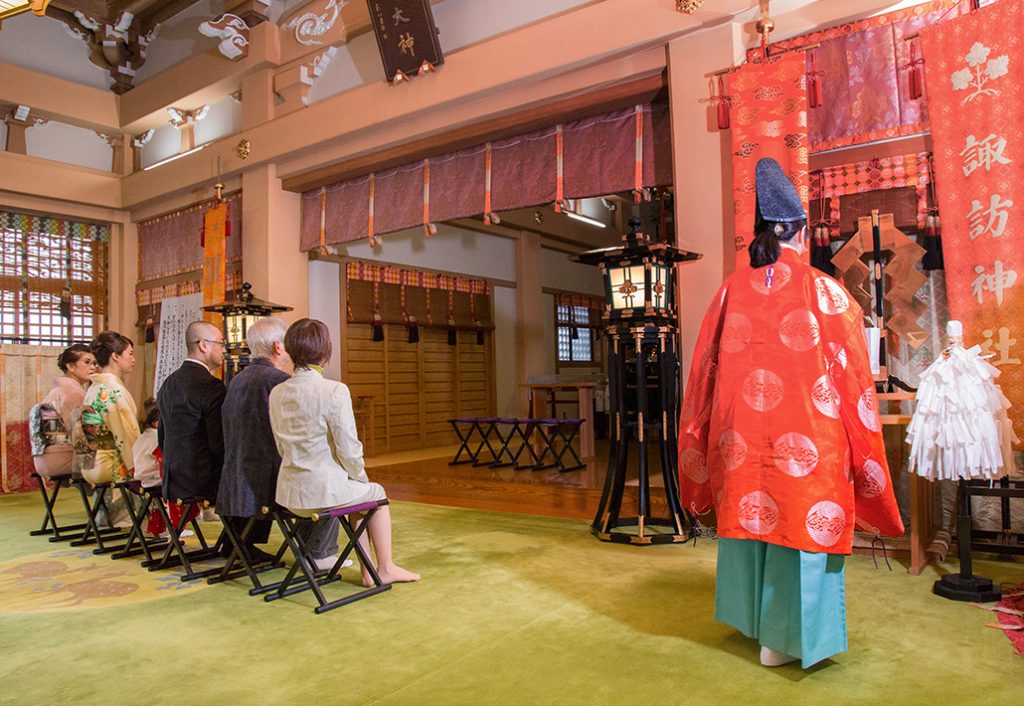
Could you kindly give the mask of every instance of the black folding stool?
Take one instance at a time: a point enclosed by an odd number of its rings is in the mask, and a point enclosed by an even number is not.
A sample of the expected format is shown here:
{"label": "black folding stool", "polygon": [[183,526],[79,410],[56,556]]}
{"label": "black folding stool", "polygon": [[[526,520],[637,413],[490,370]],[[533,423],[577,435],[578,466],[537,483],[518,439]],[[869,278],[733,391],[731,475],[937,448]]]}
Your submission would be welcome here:
{"label": "black folding stool", "polygon": [[[316,597],[318,605],[313,612],[320,614],[390,589],[391,585],[382,582],[372,562],[358,541],[367,530],[370,521],[379,508],[389,504],[388,499],[349,506],[333,507],[312,515],[308,519],[317,522],[337,518],[348,537],[348,542],[332,568],[325,576],[319,577],[307,557],[305,543],[298,531],[299,522],[302,518],[277,505],[271,512],[283,535],[296,561],[274,592],[264,596],[264,600],[268,602],[311,589]],[[358,554],[360,560],[370,575],[374,585],[359,592],[328,602],[320,587],[340,579],[338,574],[343,564],[353,550]],[[362,512],[366,513],[354,530],[347,520],[349,515]],[[299,571],[304,575],[292,585]]]}
{"label": "black folding stool", "polygon": [[[205,578],[221,572],[222,566],[198,571],[193,568],[192,563],[219,557],[224,541],[224,532],[220,533],[213,547],[209,546],[196,517],[190,517],[194,508],[202,509],[211,506],[208,498],[196,497],[185,499],[177,499],[176,504],[183,509],[177,524],[171,521],[168,509],[163,501],[161,487],[157,487],[145,489],[150,495],[161,499],[155,504],[167,528],[168,542],[161,558],[142,564],[152,571],[180,566],[185,570],[180,580],[187,581]],[[183,546],[181,534],[190,525],[201,547],[190,551]]]}
{"label": "black folding stool", "polygon": [[[460,446],[449,465],[457,465],[465,463],[475,463],[482,444],[478,444],[476,453],[470,449],[470,444],[474,431],[482,435],[482,431],[480,427],[480,419],[476,418],[457,418],[448,420],[460,442]],[[459,460],[464,452],[467,457],[467,459]],[[463,427],[468,424],[468,428]]]}
{"label": "black folding stool", "polygon": [[[491,428],[501,444],[490,465],[493,469],[516,464],[519,455],[522,451],[521,447],[514,455],[510,447],[517,435],[526,443],[519,425],[521,420],[514,418],[500,418],[491,423]],[[502,433],[501,425],[508,425],[507,433]]]}
{"label": "black folding stool", "polygon": [[[248,555],[246,542],[257,520],[262,518],[251,516],[240,534],[231,525],[227,517],[222,517],[223,532],[232,546],[232,550],[224,566],[219,573],[207,579],[209,585],[247,576],[253,585],[248,594],[254,596],[278,589],[280,582],[263,584],[257,575],[263,572],[284,567],[283,556],[288,547],[287,541],[283,541],[271,562],[256,562]],[[263,507],[264,515],[269,515],[269,510]]]}
{"label": "black folding stool", "polygon": [[[572,419],[550,418],[540,420],[536,428],[544,443],[544,448],[541,454],[541,462],[550,451],[554,461],[553,465],[557,465],[561,473],[579,469],[586,466],[573,448],[572,443],[578,433],[582,419]],[[568,466],[564,460],[567,453],[570,457],[569,461],[574,461],[574,465]],[[555,447],[560,442],[560,448]],[[538,464],[538,468],[544,466]]]}
{"label": "black folding stool", "polygon": [[[120,546],[110,546],[104,542],[116,542],[125,538],[129,535],[119,528],[99,528],[98,517],[102,509],[109,520],[111,510],[107,504],[105,490],[114,487],[113,483],[105,483],[94,486],[83,478],[74,475],[70,481],[77,486],[87,515],[86,525],[80,537],[71,541],[71,546],[83,546],[91,544],[98,545],[93,551],[94,554],[102,554],[119,550]],[[92,494],[95,498],[95,502],[90,498]]]}
{"label": "black folding stool", "polygon": [[[31,477],[36,479],[43,499],[45,512],[44,519],[40,529],[29,531],[30,536],[52,535],[48,540],[52,542],[65,541],[77,539],[83,536],[83,530],[87,527],[87,523],[81,523],[62,526],[58,524],[54,511],[55,506],[60,490],[71,485],[71,476],[67,475],[46,479],[33,471]],[[51,480],[55,484],[51,492],[47,493],[46,480]]]}
{"label": "black folding stool", "polygon": [[[496,418],[488,417],[478,419],[478,424],[481,436],[481,440],[473,456],[472,464],[474,467],[487,465],[492,467],[500,461],[498,452],[496,452],[491,442],[492,433],[504,442],[503,438],[497,428],[498,423],[502,420]],[[485,446],[490,456],[490,460],[481,460],[480,455]]]}
{"label": "black folding stool", "polygon": [[[529,418],[518,420],[519,424],[513,429],[513,434],[519,436],[521,440],[520,446],[512,457],[513,463],[513,467],[517,470],[528,468],[535,470],[546,467],[542,465],[542,457],[538,455],[531,440],[540,420]],[[519,459],[525,451],[530,462],[528,463],[520,463]]]}
{"label": "black folding stool", "polygon": [[154,562],[154,553],[166,549],[167,540],[147,537],[145,529],[145,525],[155,497],[143,487],[139,480],[120,481],[114,484],[118,490],[126,506],[132,526],[124,544],[116,548],[110,558],[117,559],[132,557],[141,554],[145,554],[144,566]]}

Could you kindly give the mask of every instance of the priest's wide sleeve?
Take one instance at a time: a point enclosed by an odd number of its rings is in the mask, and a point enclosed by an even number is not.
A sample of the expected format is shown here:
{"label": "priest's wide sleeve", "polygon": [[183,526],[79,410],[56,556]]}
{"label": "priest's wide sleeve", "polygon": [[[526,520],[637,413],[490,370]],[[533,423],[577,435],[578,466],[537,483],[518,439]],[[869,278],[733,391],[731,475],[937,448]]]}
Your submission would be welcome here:
{"label": "priest's wide sleeve", "polygon": [[842,352],[838,349],[830,356],[830,377],[840,397],[840,414],[850,445],[851,465],[855,494],[855,513],[859,523],[865,524],[887,536],[902,536],[904,529],[895,496],[886,456],[873,375],[871,371],[862,317],[859,307],[855,307],[835,324],[840,324]]}
{"label": "priest's wide sleeve", "polygon": [[712,485],[709,481],[707,457],[711,412],[715,390],[722,311],[727,292],[724,284],[715,297],[705,314],[694,350],[690,370],[685,389],[680,419],[679,434],[679,455],[678,466],[681,500],[684,509],[700,514],[706,513],[712,507],[714,500]]}

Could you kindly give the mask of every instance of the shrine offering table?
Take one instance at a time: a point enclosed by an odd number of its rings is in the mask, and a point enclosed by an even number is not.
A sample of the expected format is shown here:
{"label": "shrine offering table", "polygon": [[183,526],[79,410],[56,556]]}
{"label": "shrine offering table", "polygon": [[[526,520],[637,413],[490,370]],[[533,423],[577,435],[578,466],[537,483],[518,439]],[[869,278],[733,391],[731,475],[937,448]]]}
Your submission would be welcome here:
{"label": "shrine offering table", "polygon": [[584,460],[594,457],[594,391],[597,383],[590,381],[585,382],[524,383],[519,386],[528,390],[530,406],[530,415],[534,418],[557,417],[556,405],[567,401],[556,397],[558,392],[576,392],[581,422],[579,433],[580,447],[580,455]]}

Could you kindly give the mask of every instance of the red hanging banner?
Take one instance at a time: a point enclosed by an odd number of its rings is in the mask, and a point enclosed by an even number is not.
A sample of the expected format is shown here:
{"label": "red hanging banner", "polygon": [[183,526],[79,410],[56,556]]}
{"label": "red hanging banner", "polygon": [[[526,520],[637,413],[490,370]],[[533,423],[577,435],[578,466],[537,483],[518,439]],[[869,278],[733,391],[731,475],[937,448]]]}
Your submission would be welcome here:
{"label": "red hanging banner", "polygon": [[[204,252],[202,290],[204,306],[219,304],[225,300],[226,288],[226,229],[228,209],[227,204],[222,202],[210,208],[204,215]],[[208,311],[204,317],[213,324],[220,325],[219,315]]]}
{"label": "red hanging banner", "polygon": [[920,35],[927,93],[930,102],[936,188],[943,229],[943,244],[950,317],[963,321],[966,344],[981,344],[1002,374],[998,382],[1014,407],[1009,412],[1019,434],[1024,416],[1024,344],[1024,289],[1024,143],[1024,1],[1006,0],[926,29]]}
{"label": "red hanging banner", "polygon": [[763,62],[745,64],[729,76],[732,135],[734,199],[735,203],[735,245],[739,262],[747,262],[746,249],[752,240],[756,205],[755,190],[755,168],[759,158],[770,157],[776,159],[796,186],[806,211],[808,202],[807,108],[805,58],[803,52],[791,52]]}

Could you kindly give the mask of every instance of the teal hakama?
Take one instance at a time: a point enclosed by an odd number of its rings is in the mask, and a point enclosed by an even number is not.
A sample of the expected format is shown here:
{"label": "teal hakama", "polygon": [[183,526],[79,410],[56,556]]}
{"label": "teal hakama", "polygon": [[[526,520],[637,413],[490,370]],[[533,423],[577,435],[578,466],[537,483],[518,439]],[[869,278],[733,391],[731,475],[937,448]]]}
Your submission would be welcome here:
{"label": "teal hakama", "polygon": [[803,669],[847,649],[843,555],[801,551],[756,540],[719,538],[716,595],[716,619],[734,627],[747,636],[758,640],[761,645],[800,659]]}

